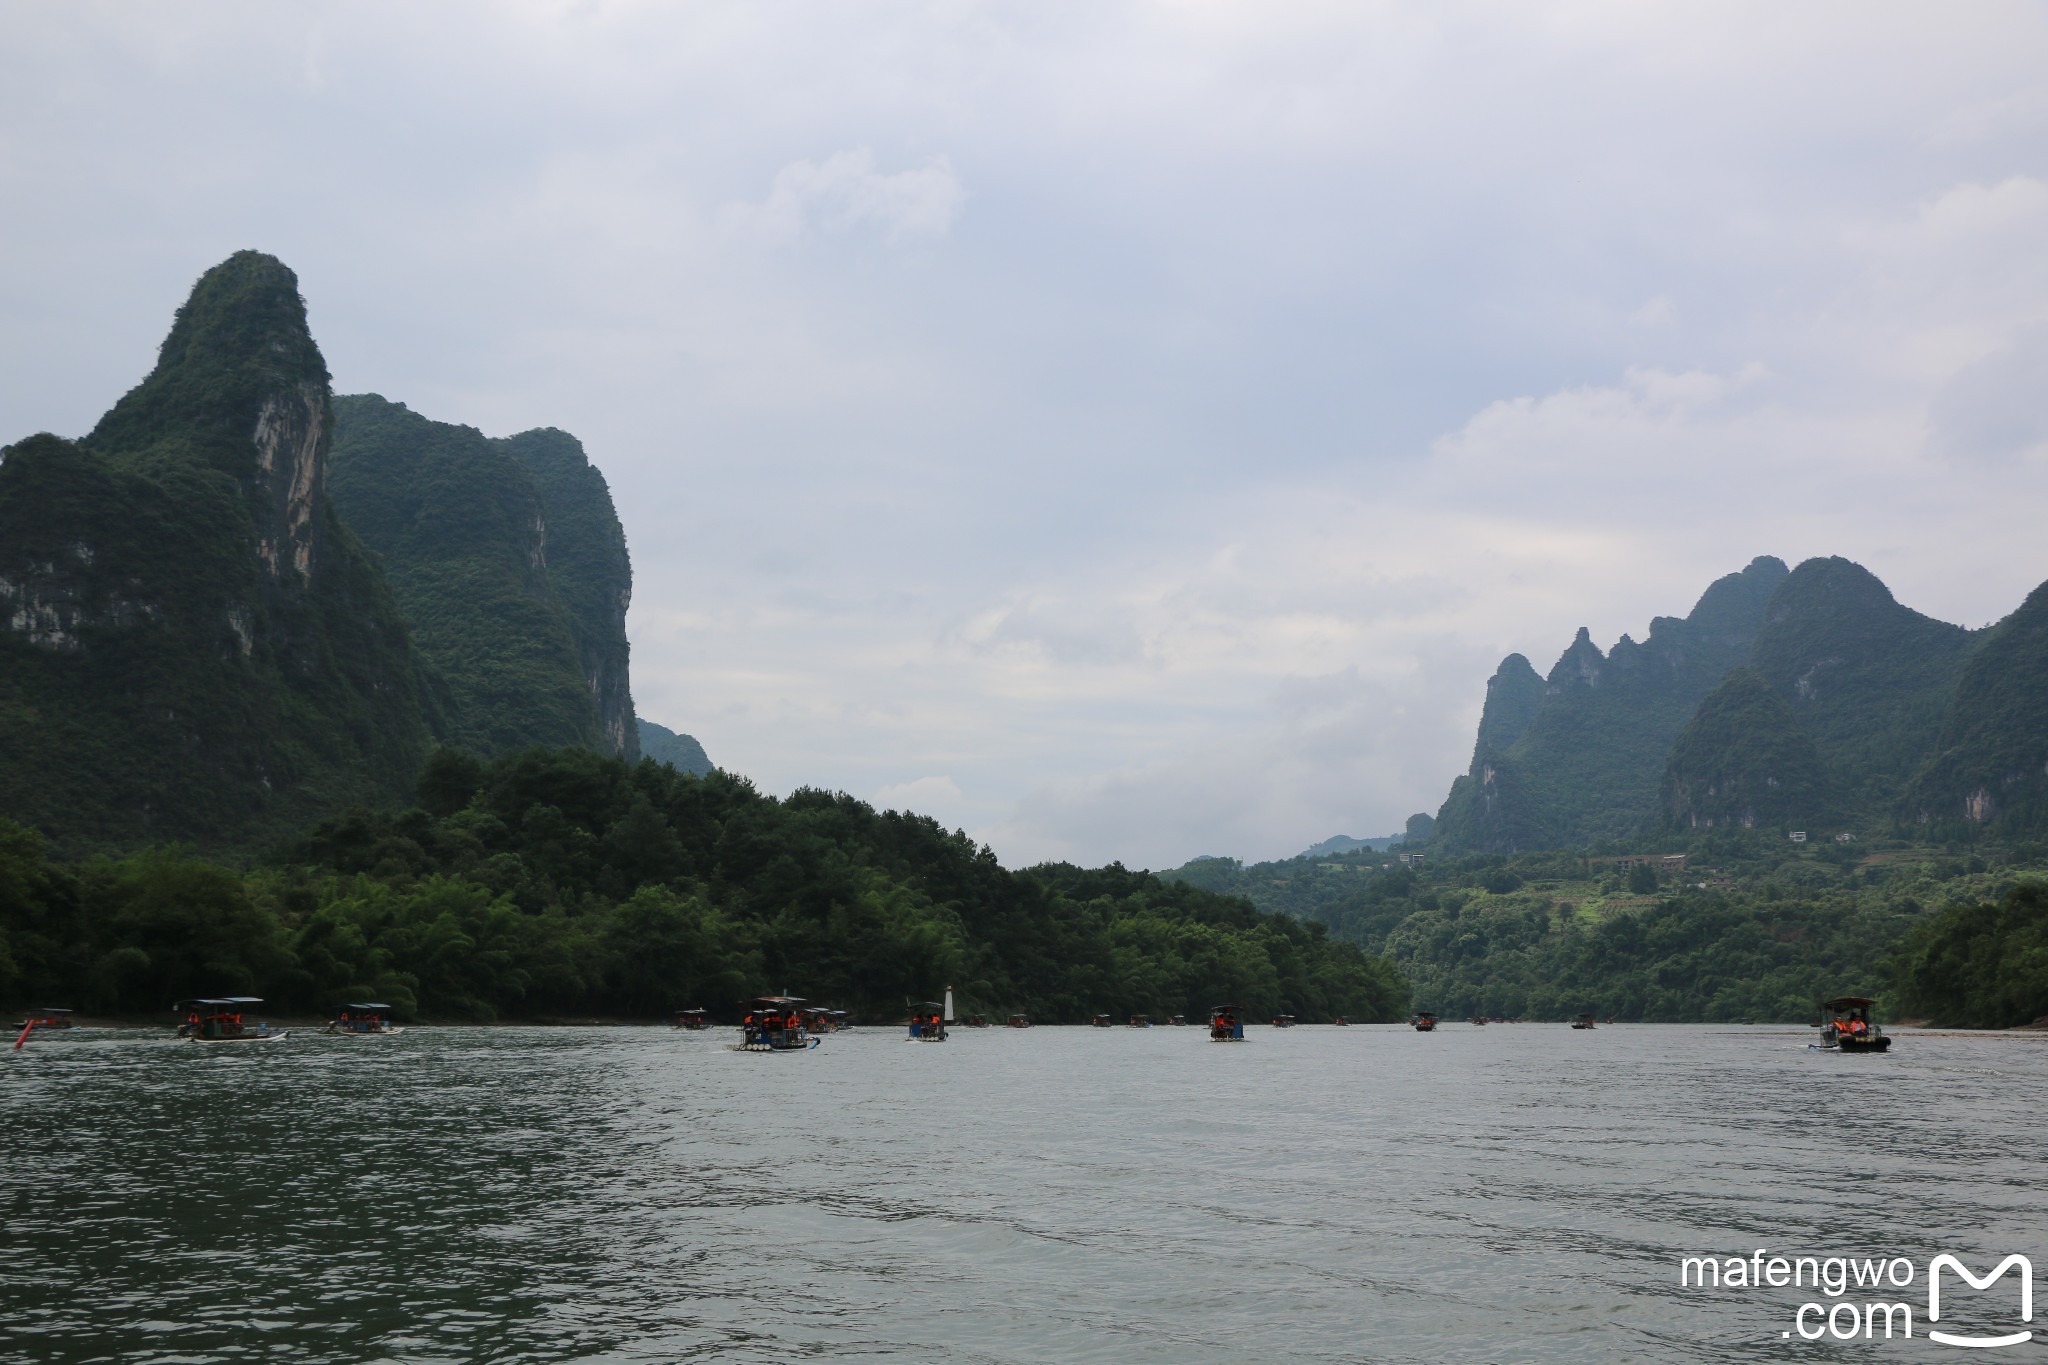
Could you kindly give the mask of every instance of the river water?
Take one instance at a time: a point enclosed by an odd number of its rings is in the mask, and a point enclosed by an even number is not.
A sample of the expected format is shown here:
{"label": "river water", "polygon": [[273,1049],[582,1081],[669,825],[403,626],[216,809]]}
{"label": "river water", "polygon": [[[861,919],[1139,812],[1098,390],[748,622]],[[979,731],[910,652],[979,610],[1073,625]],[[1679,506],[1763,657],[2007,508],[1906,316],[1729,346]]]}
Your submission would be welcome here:
{"label": "river water", "polygon": [[[1926,1342],[1809,1343],[1785,1336],[1815,1289],[1680,1288],[1683,1256],[1929,1257],[1953,1251],[1979,1272],[2014,1251],[2048,1268],[2041,1101],[2048,1092],[2048,1046],[2033,1038],[1901,1035],[1891,1056],[1810,1053],[1811,1032],[1759,1028],[1447,1024],[1432,1036],[1390,1027],[1255,1029],[1243,1045],[1210,1045],[1202,1028],[961,1030],[946,1044],[910,1044],[888,1030],[842,1032],[806,1055],[737,1054],[729,1030],[424,1028],[382,1040],[298,1034],[277,1045],[202,1048],[128,1030],[38,1038],[1,1066],[0,1360],[157,1362],[732,1361],[1160,1362],[1943,1359],[1959,1353]],[[1941,1325],[2010,1331],[2011,1278],[1948,1308]],[[1924,1334],[1925,1275],[1881,1297],[1909,1303]],[[1997,1359],[2048,1358],[2038,1342],[1991,1353]]]}

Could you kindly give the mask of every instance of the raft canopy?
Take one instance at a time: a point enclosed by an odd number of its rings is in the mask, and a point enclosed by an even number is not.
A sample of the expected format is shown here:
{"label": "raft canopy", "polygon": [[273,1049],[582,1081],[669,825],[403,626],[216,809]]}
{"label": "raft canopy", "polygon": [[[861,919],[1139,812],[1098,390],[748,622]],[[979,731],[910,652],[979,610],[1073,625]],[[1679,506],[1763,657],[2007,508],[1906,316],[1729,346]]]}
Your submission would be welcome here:
{"label": "raft canopy", "polygon": [[181,1010],[191,1007],[234,1007],[257,1005],[263,1003],[262,997],[223,997],[221,998],[204,998],[190,999],[177,1002],[172,1006],[173,1010]]}
{"label": "raft canopy", "polygon": [[768,996],[755,998],[741,1003],[750,1007],[785,1007],[798,1006],[804,1003],[803,998],[782,996]]}
{"label": "raft canopy", "polygon": [[1839,997],[1823,1002],[1822,1008],[1830,1010],[1839,1010],[1852,1007],[1869,1007],[1876,1003],[1875,999],[1864,997]]}
{"label": "raft canopy", "polygon": [[393,1007],[387,1004],[377,1003],[346,1003],[340,1008],[351,1011],[389,1013]]}

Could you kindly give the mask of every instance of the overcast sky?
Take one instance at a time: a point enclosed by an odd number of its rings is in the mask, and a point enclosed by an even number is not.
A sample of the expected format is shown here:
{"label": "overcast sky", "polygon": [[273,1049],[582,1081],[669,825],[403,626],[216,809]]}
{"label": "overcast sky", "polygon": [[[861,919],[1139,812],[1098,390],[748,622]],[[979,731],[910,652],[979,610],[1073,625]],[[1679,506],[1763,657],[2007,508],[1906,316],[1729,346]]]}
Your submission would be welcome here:
{"label": "overcast sky", "polygon": [[496,436],[547,424],[576,432],[610,480],[634,555],[633,684],[642,715],[699,736],[716,762],[777,793],[812,784],[926,812],[987,840],[1010,865],[1051,857],[1169,867],[1200,853],[1283,857],[1333,833],[1382,834],[1438,803],[1469,752],[1486,676],[1509,650],[1547,669],[1582,624],[1605,648],[1759,554],[1852,556],[1920,611],[1976,626],[2008,613],[2048,565],[2048,6],[1907,4],[987,3],[44,4],[0,0],[0,442],[45,429],[75,436],[143,373],[194,277],[238,247],[275,252],[297,271],[339,392],[375,392]]}

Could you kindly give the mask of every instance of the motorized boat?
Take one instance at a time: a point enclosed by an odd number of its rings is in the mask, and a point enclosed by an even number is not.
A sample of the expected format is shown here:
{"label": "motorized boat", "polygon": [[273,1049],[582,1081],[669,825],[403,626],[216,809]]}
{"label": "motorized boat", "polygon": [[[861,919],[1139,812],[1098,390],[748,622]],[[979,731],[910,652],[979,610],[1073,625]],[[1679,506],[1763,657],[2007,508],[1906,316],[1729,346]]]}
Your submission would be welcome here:
{"label": "motorized boat", "polygon": [[1348,1017],[1341,1015],[1337,1015],[1333,1021],[1333,1026],[1340,1027],[1348,1027]]}
{"label": "motorized boat", "polygon": [[1241,1010],[1234,1004],[1222,1004],[1211,1007],[1210,1015],[1210,1041],[1217,1042],[1243,1041],[1245,1037]]}
{"label": "motorized boat", "polygon": [[824,1008],[815,1008],[804,1011],[806,1025],[813,1034],[820,1035],[844,1030],[851,1027],[847,1020],[847,1012],[843,1010]]}
{"label": "motorized boat", "polygon": [[335,1018],[328,1023],[326,1033],[353,1036],[390,1036],[402,1033],[404,1029],[391,1023],[392,1006],[378,1003],[350,1003],[341,1006]]}
{"label": "motorized boat", "polygon": [[1577,1030],[1590,1030],[1596,1027],[1595,1015],[1588,1013],[1581,1015],[1578,1019],[1570,1024],[1571,1028]]}
{"label": "motorized boat", "polygon": [[1810,1046],[1823,1050],[1838,1050],[1844,1052],[1886,1052],[1893,1041],[1869,1015],[1876,1001],[1866,997],[1839,997],[1822,1003],[1821,1009],[1826,1019],[1822,1026],[1822,1043]]}
{"label": "motorized boat", "polygon": [[1483,1016],[1475,1016],[1468,1021],[1475,1026],[1483,1026],[1489,1021]]}
{"label": "motorized boat", "polygon": [[1295,1016],[1288,1014],[1277,1014],[1272,1017],[1271,1026],[1275,1028],[1291,1028],[1295,1026],[1296,1022]]}
{"label": "motorized boat", "polygon": [[926,1002],[913,1006],[908,1026],[908,1039],[912,1041],[925,1042],[945,1041],[948,1037],[945,1008],[942,1002]]}
{"label": "motorized boat", "polygon": [[970,1014],[960,1020],[961,1025],[968,1028],[983,1029],[991,1027],[990,1021],[985,1015],[977,1014]]}
{"label": "motorized boat", "polygon": [[671,1027],[691,1031],[701,1031],[707,1028],[708,1020],[706,1011],[701,1008],[688,1008],[675,1011]]}
{"label": "motorized boat", "polygon": [[1133,1028],[1150,1028],[1151,1026],[1148,1016],[1141,1014],[1135,1014],[1129,1017],[1127,1026]]}
{"label": "motorized boat", "polygon": [[1007,1026],[1014,1029],[1031,1028],[1031,1023],[1027,1015],[1020,1013],[1013,1013],[1008,1017]]}
{"label": "motorized boat", "polygon": [[1437,1017],[1434,1013],[1426,1011],[1418,1011],[1411,1020],[1414,1030],[1423,1032],[1434,1031],[1437,1026]]}
{"label": "motorized boat", "polygon": [[289,1029],[273,1029],[265,1022],[249,1023],[246,1016],[264,1002],[258,997],[196,998],[179,1002],[172,1008],[183,1016],[177,1030],[178,1036],[196,1043],[217,1044],[278,1042],[288,1037]]}
{"label": "motorized boat", "polygon": [[1099,1013],[1094,1015],[1091,1021],[1091,1027],[1106,1029],[1114,1026],[1111,1016],[1105,1013]]}
{"label": "motorized boat", "polygon": [[805,1051],[818,1046],[821,1040],[812,1036],[805,1024],[802,999],[782,996],[756,998],[742,1004],[742,1041],[734,1046],[736,1050],[754,1052],[786,1052]]}
{"label": "motorized boat", "polygon": [[1175,1014],[1170,1017],[1170,1025],[1175,1027],[1184,1026],[1188,1023],[1185,1016],[1181,1014]]}
{"label": "motorized boat", "polygon": [[74,1011],[68,1008],[45,1007],[26,1011],[23,1018],[11,1026],[18,1032],[66,1031],[78,1027],[72,1018]]}

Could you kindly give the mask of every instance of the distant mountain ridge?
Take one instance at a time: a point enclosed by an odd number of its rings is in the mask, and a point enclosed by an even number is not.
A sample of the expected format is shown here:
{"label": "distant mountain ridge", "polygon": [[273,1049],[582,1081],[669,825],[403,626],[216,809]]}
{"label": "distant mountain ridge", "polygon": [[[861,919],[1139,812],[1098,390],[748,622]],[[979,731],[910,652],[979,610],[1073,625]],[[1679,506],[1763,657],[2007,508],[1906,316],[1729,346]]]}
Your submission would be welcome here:
{"label": "distant mountain ridge", "polygon": [[1812,559],[1793,569],[1767,555],[1710,586],[1685,620],[1657,617],[1642,644],[1625,635],[1604,655],[1583,628],[1543,679],[1520,653],[1508,655],[1489,682],[1471,766],[1452,783],[1433,836],[1444,851],[1507,853],[1628,838],[1661,828],[1794,827],[1909,823],[2048,828],[2048,589],[2037,590],[2006,623],[1979,633],[1935,620],[1901,605],[1875,576],[1845,558]]}

